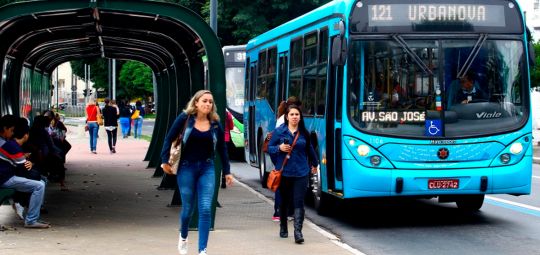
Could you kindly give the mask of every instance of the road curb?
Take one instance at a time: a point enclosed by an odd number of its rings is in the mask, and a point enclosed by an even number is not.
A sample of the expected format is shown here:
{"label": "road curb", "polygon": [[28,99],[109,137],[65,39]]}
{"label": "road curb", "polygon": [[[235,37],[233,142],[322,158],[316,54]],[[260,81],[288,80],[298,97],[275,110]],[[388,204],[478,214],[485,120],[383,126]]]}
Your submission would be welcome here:
{"label": "road curb", "polygon": [[533,163],[538,164],[540,164],[540,157],[533,157]]}

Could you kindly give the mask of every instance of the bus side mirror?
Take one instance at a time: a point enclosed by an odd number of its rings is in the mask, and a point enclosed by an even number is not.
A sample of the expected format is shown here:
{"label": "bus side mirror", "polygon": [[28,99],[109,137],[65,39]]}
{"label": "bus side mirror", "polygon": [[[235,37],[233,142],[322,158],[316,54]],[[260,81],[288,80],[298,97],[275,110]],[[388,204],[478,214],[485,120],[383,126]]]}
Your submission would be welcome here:
{"label": "bus side mirror", "polygon": [[536,60],[534,44],[531,42],[529,42],[528,45],[529,65],[531,66],[535,66],[536,64]]}
{"label": "bus side mirror", "polygon": [[337,36],[333,38],[332,47],[332,64],[335,65],[340,66],[344,65],[346,61],[347,51],[347,43],[341,36]]}

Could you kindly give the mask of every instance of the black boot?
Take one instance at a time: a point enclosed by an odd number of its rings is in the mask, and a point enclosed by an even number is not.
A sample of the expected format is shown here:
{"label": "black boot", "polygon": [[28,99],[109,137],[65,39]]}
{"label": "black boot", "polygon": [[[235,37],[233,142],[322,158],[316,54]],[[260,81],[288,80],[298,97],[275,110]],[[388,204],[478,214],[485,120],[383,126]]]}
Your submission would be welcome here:
{"label": "black boot", "polygon": [[280,220],[280,237],[283,238],[287,238],[288,236],[288,230],[287,213],[287,209],[285,208],[281,208],[281,206],[279,210]]}
{"label": "black boot", "polygon": [[222,189],[226,189],[227,185],[226,187],[226,179],[224,175],[222,175],[221,183],[221,187]]}
{"label": "black boot", "polygon": [[288,230],[287,219],[283,220],[280,217],[280,232],[279,234],[281,238],[287,238],[288,236]]}
{"label": "black boot", "polygon": [[304,209],[302,208],[295,208],[294,211],[294,233],[295,243],[300,244],[304,242],[304,239],[302,233],[302,229],[304,218]]}

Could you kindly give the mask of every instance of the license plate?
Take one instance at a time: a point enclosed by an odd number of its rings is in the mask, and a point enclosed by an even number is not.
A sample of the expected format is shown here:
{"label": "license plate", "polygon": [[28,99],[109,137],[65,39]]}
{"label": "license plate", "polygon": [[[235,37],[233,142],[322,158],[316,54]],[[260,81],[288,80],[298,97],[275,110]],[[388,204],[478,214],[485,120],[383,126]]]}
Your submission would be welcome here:
{"label": "license plate", "polygon": [[459,187],[459,179],[432,179],[428,180],[428,189],[458,189]]}

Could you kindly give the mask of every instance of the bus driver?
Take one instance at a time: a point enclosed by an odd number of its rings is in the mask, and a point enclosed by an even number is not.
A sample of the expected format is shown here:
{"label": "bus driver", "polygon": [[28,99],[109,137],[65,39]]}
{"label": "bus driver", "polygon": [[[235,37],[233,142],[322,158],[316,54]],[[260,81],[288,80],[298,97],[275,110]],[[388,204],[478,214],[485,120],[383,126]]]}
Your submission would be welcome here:
{"label": "bus driver", "polygon": [[487,100],[488,98],[487,94],[481,90],[479,84],[474,79],[474,74],[471,72],[467,72],[460,80],[461,87],[456,92],[453,98],[452,104],[465,104],[469,103],[474,100]]}

